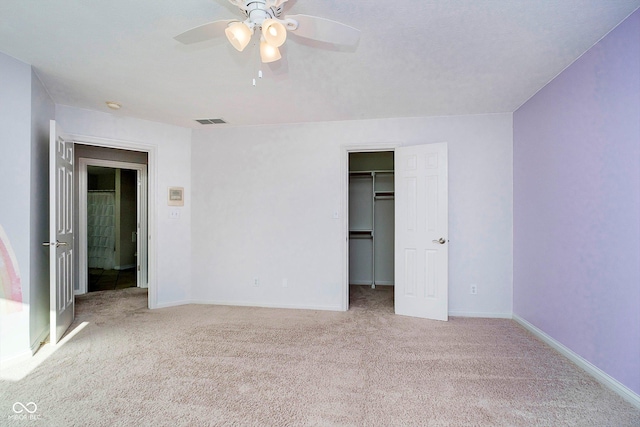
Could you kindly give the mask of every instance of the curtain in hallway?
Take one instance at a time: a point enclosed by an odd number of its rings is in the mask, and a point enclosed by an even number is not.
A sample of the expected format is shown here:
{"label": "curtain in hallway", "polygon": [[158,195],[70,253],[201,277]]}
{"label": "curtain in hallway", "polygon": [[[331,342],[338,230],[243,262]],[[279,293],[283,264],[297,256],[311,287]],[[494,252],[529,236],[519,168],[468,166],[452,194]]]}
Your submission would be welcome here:
{"label": "curtain in hallway", "polygon": [[88,268],[114,269],[115,261],[115,193],[112,191],[90,191],[87,195],[87,220],[88,228],[87,232],[88,240]]}

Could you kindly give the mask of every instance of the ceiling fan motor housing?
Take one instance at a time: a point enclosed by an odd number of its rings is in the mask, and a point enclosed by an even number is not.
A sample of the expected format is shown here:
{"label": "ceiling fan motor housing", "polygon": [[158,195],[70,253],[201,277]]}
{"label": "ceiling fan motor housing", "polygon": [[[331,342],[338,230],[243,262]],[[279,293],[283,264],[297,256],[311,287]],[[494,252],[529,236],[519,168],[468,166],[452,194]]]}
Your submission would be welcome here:
{"label": "ceiling fan motor housing", "polygon": [[253,24],[253,26],[261,26],[266,19],[279,19],[283,10],[283,5],[286,0],[282,1],[264,0],[246,0],[242,1],[234,0],[228,0],[233,4],[239,7],[247,17],[249,22]]}

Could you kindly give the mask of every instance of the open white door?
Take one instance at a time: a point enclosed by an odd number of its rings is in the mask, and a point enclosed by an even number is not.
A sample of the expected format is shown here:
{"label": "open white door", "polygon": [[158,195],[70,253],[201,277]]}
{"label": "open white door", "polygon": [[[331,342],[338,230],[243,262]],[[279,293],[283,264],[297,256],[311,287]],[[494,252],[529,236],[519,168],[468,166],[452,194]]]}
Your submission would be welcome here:
{"label": "open white door", "polygon": [[395,149],[395,314],[448,321],[448,170],[447,143],[437,143],[400,148]]}
{"label": "open white door", "polygon": [[74,319],[73,266],[73,164],[74,153],[72,141],[62,135],[54,120],[50,124],[50,165],[49,169],[50,189],[50,241],[44,244],[50,246],[50,342],[55,345],[59,341]]}

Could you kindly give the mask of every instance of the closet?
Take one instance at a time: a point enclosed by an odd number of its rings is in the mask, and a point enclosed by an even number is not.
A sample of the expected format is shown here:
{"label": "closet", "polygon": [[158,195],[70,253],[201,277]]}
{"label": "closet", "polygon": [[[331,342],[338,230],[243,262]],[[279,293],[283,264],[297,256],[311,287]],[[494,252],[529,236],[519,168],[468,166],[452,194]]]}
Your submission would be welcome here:
{"label": "closet", "polygon": [[353,285],[393,285],[394,281],[394,152],[365,152],[363,153],[350,153],[349,158],[349,283]]}

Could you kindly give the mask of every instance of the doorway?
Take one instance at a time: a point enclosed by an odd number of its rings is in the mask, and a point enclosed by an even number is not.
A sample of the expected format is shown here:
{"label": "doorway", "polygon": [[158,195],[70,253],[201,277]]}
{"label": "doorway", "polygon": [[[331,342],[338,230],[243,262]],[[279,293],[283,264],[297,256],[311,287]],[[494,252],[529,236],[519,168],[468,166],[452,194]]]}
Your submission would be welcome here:
{"label": "doorway", "polygon": [[[373,236],[379,235],[374,228],[375,214],[372,210],[372,220],[362,224],[351,221],[350,183],[352,175],[362,171],[351,170],[349,163],[354,153],[372,153],[393,152],[393,189],[393,247],[392,281],[394,313],[401,315],[446,321],[448,316],[448,147],[446,142],[404,146],[383,144],[345,146],[342,164],[343,175],[344,225],[344,235],[343,302],[342,306],[345,311],[349,309],[350,283],[359,281],[363,277],[357,271],[358,267],[375,273],[374,267],[366,264],[354,267],[351,255],[355,245],[371,246],[374,256],[365,258],[375,265],[375,250],[373,240],[367,236],[367,224],[371,224]],[[373,241],[365,243],[351,238],[360,233],[359,238]],[[371,283],[377,286],[375,276]],[[377,192],[372,190],[372,198]],[[368,283],[368,277],[363,282]]]}
{"label": "doorway", "polygon": [[349,152],[348,157],[349,179],[348,199],[349,213],[348,222],[349,238],[349,307],[354,308],[385,310],[393,312],[394,302],[394,226],[395,222],[394,181],[394,151],[380,151],[378,152]]}
{"label": "doorway", "polygon": [[[83,199],[86,208],[86,167],[82,167],[84,179],[79,179],[79,152],[93,153],[92,159],[113,158],[118,159],[136,157],[141,163],[133,168],[144,172],[139,174],[141,189],[138,194],[145,195],[138,210],[140,214],[140,227],[139,242],[144,241],[139,247],[144,253],[141,259],[145,264],[137,273],[146,275],[141,282],[139,277],[137,283],[147,285],[147,303],[149,308],[157,308],[156,281],[156,260],[157,248],[155,243],[149,243],[149,238],[156,229],[155,210],[156,202],[155,193],[148,194],[147,187],[155,188],[157,155],[155,146],[143,144],[84,136],[76,136],[65,134],[56,121],[50,120],[49,159],[49,209],[50,225],[49,241],[43,244],[51,248],[50,259],[50,340],[53,345],[57,343],[74,320],[75,295],[79,293],[79,280],[84,279],[86,293],[86,275],[79,275],[79,264],[83,264],[86,272],[86,256],[77,256],[84,246],[86,254],[86,233],[79,229],[79,217],[86,216],[86,209],[79,209],[79,199]],[[83,186],[83,191],[79,191],[79,181]],[[150,172],[147,176],[147,164]]]}
{"label": "doorway", "polygon": [[80,157],[78,163],[79,204],[78,237],[78,261],[79,265],[77,294],[83,294],[94,291],[122,289],[130,287],[148,288],[148,239],[147,168],[145,164],[86,158]]}

